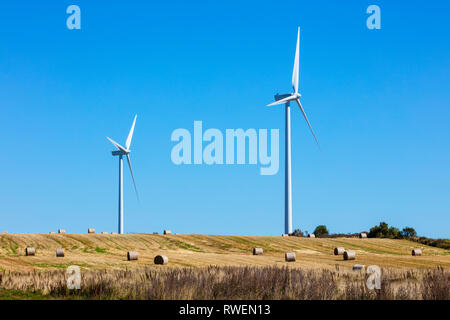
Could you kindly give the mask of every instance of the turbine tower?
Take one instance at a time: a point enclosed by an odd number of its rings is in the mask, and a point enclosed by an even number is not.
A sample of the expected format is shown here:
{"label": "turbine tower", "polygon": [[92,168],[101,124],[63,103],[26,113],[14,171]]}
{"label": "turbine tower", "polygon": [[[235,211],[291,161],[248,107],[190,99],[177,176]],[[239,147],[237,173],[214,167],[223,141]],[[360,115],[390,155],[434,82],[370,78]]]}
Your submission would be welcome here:
{"label": "turbine tower", "polygon": [[118,149],[112,152],[112,156],[119,156],[119,190],[118,213],[118,233],[123,235],[123,156],[126,156],[132,179],[137,198],[139,199],[137,190],[132,169],[131,163],[129,155],[131,151],[129,148],[130,147],[136,121],[137,115],[135,115],[131,128],[124,147],[108,137],[106,138]]}
{"label": "turbine tower", "polygon": [[290,112],[290,102],[295,101],[298,105],[304,117],[315,140],[320,150],[320,146],[304,110],[299,100],[302,95],[298,93],[299,75],[299,55],[300,33],[300,26],[298,32],[295,56],[292,79],[292,85],[294,92],[290,94],[275,94],[275,102],[268,105],[269,106],[285,104],[285,234],[292,234],[292,196],[291,173],[291,147]]}

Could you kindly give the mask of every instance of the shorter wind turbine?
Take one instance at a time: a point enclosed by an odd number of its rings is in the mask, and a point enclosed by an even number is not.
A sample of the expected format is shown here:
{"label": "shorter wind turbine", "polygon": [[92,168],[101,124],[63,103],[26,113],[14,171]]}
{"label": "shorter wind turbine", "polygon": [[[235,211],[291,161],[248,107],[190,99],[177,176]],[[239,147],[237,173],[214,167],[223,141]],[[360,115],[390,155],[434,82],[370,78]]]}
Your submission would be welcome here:
{"label": "shorter wind turbine", "polygon": [[133,182],[134,187],[138,201],[139,199],[138,194],[135,182],[129,155],[131,151],[129,148],[131,144],[133,134],[137,115],[135,115],[131,128],[124,147],[108,137],[106,138],[118,149],[112,152],[112,156],[119,156],[119,194],[118,211],[119,215],[118,220],[118,233],[123,235],[123,156],[126,156],[131,175]]}

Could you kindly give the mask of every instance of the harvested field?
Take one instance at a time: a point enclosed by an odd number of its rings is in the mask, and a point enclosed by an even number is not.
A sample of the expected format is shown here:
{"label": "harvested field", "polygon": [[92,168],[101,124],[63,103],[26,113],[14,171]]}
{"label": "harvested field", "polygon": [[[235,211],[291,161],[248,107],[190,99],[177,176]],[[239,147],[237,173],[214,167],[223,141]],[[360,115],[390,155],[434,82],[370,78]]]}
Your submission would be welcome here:
{"label": "harvested field", "polygon": [[[66,234],[8,234],[0,235],[0,270],[24,271],[65,269],[68,265],[78,265],[83,270],[121,269],[153,265],[155,255],[165,254],[170,260],[169,267],[187,266],[198,267],[214,265],[223,266],[285,266],[284,252],[296,252],[296,262],[289,263],[290,267],[333,269],[337,266],[350,269],[356,263],[367,265],[375,264],[383,268],[450,268],[450,251],[428,246],[405,240],[344,238],[318,238],[314,239],[295,237],[191,235],[165,235],[143,234],[111,235],[89,234]],[[343,261],[342,256],[333,256],[333,250],[337,245],[356,252],[356,261]],[[139,261],[127,261],[127,251],[139,251]],[[26,257],[24,253],[26,247],[35,247],[36,256]],[[65,258],[55,258],[56,248],[65,248]],[[422,248],[423,256],[410,256],[413,248]],[[264,255],[254,256],[252,252],[253,247],[263,248]]]}

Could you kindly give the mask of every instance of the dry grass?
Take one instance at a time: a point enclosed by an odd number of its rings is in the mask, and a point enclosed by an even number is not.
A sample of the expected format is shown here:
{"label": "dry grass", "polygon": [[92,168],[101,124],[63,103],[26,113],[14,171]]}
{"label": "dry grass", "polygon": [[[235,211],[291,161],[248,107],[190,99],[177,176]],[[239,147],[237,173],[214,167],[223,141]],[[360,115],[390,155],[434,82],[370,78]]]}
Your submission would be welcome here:
{"label": "dry grass", "polygon": [[[354,263],[366,265],[374,264],[384,268],[450,268],[450,251],[423,245],[405,240],[377,239],[337,238],[316,239],[292,237],[244,236],[184,235],[164,235],[142,234],[119,235],[83,234],[8,234],[0,236],[0,270],[22,271],[23,272],[36,270],[41,271],[64,269],[70,265],[78,265],[84,270],[92,270],[138,268],[153,265],[153,257],[161,253],[169,257],[169,266],[181,267],[185,266],[202,267],[214,265],[225,266],[283,266],[334,270],[336,266],[350,270]],[[356,261],[343,261],[342,256],[333,256],[333,248],[341,246],[356,252]],[[139,251],[139,261],[127,262],[126,254],[130,250]],[[284,252],[296,252],[297,261],[287,264],[284,260]],[[24,257],[25,247],[36,247],[36,257]],[[411,249],[420,247],[424,254],[420,257],[411,257]],[[55,258],[55,248],[65,248],[65,258]],[[262,247],[265,255],[252,256],[252,247]]]}
{"label": "dry grass", "polygon": [[66,276],[64,271],[18,273],[4,272],[0,273],[0,290],[19,292],[46,298],[61,299],[159,299],[272,299],[331,300],[338,299],[352,300],[359,299],[432,299],[449,300],[450,296],[449,291],[450,273],[442,268],[431,270],[405,270],[383,269],[381,290],[368,290],[365,284],[365,273],[334,270],[308,270],[284,267],[224,267],[212,266],[203,268],[161,268],[149,267],[130,270],[88,271],[82,273],[81,290],[67,290],[66,285]]}

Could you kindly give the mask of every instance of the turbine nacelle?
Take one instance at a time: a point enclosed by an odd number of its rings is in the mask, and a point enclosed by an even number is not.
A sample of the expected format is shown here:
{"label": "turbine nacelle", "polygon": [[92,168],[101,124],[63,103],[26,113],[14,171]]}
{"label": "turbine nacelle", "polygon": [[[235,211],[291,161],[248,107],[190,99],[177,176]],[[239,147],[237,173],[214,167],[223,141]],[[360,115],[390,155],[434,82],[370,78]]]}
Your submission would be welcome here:
{"label": "turbine nacelle", "polygon": [[128,152],[124,152],[120,150],[116,150],[111,152],[113,156],[123,156],[128,154],[132,151],[130,150],[126,151]]}
{"label": "turbine nacelle", "polygon": [[302,94],[296,93],[295,92],[291,94],[286,94],[278,95],[280,94],[275,95],[275,99],[276,101],[268,105],[268,106],[272,106],[277,105],[284,104],[291,101],[298,101]]}

